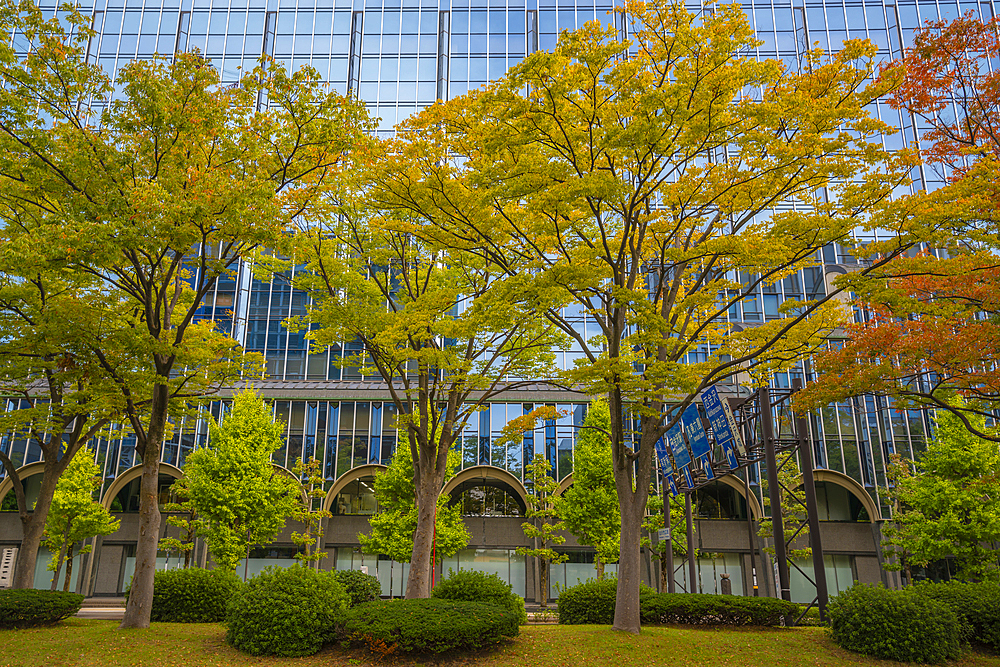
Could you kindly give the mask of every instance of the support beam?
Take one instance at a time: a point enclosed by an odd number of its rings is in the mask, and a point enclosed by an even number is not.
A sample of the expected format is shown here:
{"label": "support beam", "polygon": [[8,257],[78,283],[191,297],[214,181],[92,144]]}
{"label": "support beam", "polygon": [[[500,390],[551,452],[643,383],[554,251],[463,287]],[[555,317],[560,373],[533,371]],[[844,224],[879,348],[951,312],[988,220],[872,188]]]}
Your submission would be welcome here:
{"label": "support beam", "polygon": [[693,542],[694,536],[692,510],[692,491],[687,491],[685,495],[686,523],[687,533],[687,552],[689,575],[689,593],[697,593],[697,588],[696,560],[694,553],[694,546]]}
{"label": "support beam", "polygon": [[784,537],[784,529],[781,511],[780,490],[778,479],[777,461],[772,412],[769,389],[765,386],[760,389],[758,394],[760,418],[768,480],[771,519],[776,563],[778,567],[778,589],[775,596],[790,602],[790,581]]}
{"label": "support beam", "polygon": [[[805,495],[810,542],[814,571],[814,577],[817,590],[817,601],[821,621],[826,621],[826,609],[828,601],[828,590],[818,514],[813,468],[812,446],[808,437],[808,427],[805,416],[797,412],[794,418],[796,437],[799,443],[798,450],[802,460],[803,487]],[[802,379],[794,378],[792,384],[793,393],[802,389]]]}

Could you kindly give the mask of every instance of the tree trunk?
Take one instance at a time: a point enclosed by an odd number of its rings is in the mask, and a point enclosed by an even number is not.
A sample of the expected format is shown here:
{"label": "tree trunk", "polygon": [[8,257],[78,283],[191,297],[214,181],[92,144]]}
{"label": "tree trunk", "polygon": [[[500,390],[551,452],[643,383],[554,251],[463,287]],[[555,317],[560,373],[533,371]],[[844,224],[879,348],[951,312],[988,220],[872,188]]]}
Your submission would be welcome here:
{"label": "tree trunk", "polygon": [[435,523],[436,505],[440,492],[442,480],[430,470],[431,474],[425,474],[421,480],[422,488],[418,488],[416,493],[417,515],[417,525],[414,535],[414,543],[405,597],[409,599],[430,597],[431,562]]}
{"label": "tree trunk", "polygon": [[595,558],[596,576],[598,581],[603,581],[605,577],[605,565],[598,554]]}
{"label": "tree trunk", "polygon": [[618,582],[614,622],[611,629],[638,634],[640,630],[639,590],[641,582],[641,564],[640,549],[642,517],[645,509],[645,495],[630,491],[626,493],[619,492],[621,515],[620,557],[618,568]]}
{"label": "tree trunk", "polygon": [[539,573],[540,595],[540,605],[543,609],[548,607],[550,582],[549,580],[550,574],[550,565],[548,560],[544,558],[539,558]]}
{"label": "tree trunk", "polygon": [[22,527],[22,538],[17,557],[12,588],[19,589],[33,589],[37,558],[43,537],[45,525],[61,470],[56,461],[46,461],[43,471],[41,486],[38,498],[33,509],[25,508],[20,515]]}
{"label": "tree trunk", "polygon": [[668,579],[668,575],[672,573],[672,555],[668,553],[664,552],[660,560],[660,593],[667,593],[669,588]]}
{"label": "tree trunk", "polygon": [[158,500],[158,481],[161,451],[167,416],[168,400],[168,388],[166,384],[158,384],[154,386],[150,413],[149,426],[142,453],[142,475],[140,488],[139,535],[137,542],[135,568],[129,598],[120,629],[139,628],[149,628],[153,593],[154,578],[161,522]]}
{"label": "tree trunk", "polygon": [[63,592],[69,592],[73,567],[73,545],[70,544],[67,549],[66,562],[66,572],[63,587]]}

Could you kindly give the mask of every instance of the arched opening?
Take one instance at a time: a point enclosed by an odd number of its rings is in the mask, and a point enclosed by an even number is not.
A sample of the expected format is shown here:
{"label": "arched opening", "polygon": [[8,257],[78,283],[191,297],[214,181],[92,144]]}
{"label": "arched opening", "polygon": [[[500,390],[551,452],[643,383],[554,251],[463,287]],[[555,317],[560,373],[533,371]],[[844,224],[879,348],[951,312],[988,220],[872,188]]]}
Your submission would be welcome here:
{"label": "arched opening", "polygon": [[369,475],[357,478],[348,482],[343,486],[338,494],[334,497],[330,511],[334,516],[349,515],[374,515],[379,508],[374,493],[374,476]]}
{"label": "arched opening", "polygon": [[[135,513],[139,512],[141,476],[138,476],[126,483],[115,495],[111,500],[110,511],[122,513]],[[176,478],[168,474],[161,473],[158,477],[157,487],[158,491],[158,506],[162,510],[164,505],[174,501],[171,488]]]}
{"label": "arched opening", "polygon": [[[42,478],[42,474],[39,472],[21,478],[22,484],[24,488],[26,503],[29,510],[34,507],[40,493]],[[2,501],[0,501],[0,511],[18,512],[16,496],[12,483],[3,486],[10,489],[4,495]]]}
{"label": "arched opening", "polygon": [[495,479],[470,479],[461,483],[450,492],[449,506],[460,505],[462,516],[493,517],[523,517],[526,512],[526,506],[515,489],[501,480]]}
{"label": "arched opening", "polygon": [[[109,511],[116,512],[130,513],[139,511],[139,491],[141,486],[142,468],[141,464],[133,467],[119,475],[113,480],[102,498],[101,502]],[[183,476],[182,472],[177,468],[169,464],[161,462],[157,485],[158,493],[158,504],[161,509],[165,503],[175,501],[170,490],[174,482]]]}
{"label": "arched opening", "polygon": [[699,488],[694,494],[694,505],[693,512],[698,519],[739,520],[746,521],[748,517],[748,507],[747,500],[742,493],[732,486],[718,481]]}
{"label": "arched opening", "polygon": [[834,482],[826,481],[815,481],[818,519],[822,521],[857,522],[870,522],[871,518],[865,505],[856,495],[846,488]]}

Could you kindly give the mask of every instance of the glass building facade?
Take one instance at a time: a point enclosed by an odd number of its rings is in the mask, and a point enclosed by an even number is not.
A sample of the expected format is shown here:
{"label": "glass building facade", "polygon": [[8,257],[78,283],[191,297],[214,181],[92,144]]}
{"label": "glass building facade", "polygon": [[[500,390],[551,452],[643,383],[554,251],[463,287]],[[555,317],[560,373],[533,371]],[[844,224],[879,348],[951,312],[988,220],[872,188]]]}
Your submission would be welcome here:
{"label": "glass building facade", "polygon": [[[391,134],[394,124],[436,100],[452,98],[501,76],[506,69],[535,50],[553,48],[559,33],[595,20],[615,25],[614,5],[604,0],[100,0],[83,6],[97,32],[89,48],[90,58],[112,75],[129,61],[196,48],[220,70],[223,82],[233,82],[265,53],[293,70],[309,64],[336,90],[353,93],[366,102],[381,134]],[[374,378],[363,377],[357,368],[337,366],[336,358],[351,350],[351,344],[316,350],[301,332],[291,333],[282,325],[285,318],[306,313],[307,296],[290,288],[280,276],[269,282],[258,280],[247,266],[239,266],[206,300],[200,316],[214,319],[247,349],[265,356],[268,376],[262,391],[273,402],[276,418],[286,425],[287,439],[275,462],[289,468],[302,457],[319,458],[330,487],[359,466],[387,463],[397,443],[393,407]],[[877,44],[880,59],[898,58],[916,30],[927,20],[951,19],[970,11],[987,21],[995,15],[992,1],[880,0],[769,0],[742,4],[762,43],[756,53],[797,68],[809,44],[836,51],[845,39],[866,38]],[[549,459],[558,480],[572,473],[574,442],[586,411],[586,403],[538,397],[495,403],[472,418],[460,442],[463,469],[481,466],[498,468],[523,481],[525,464],[537,453]],[[929,419],[922,412],[896,410],[883,399],[864,396],[817,411],[809,420],[817,467],[847,475],[879,502],[877,487],[885,486],[885,463],[890,453],[918,454],[929,431]],[[844,248],[830,245],[819,254],[821,265],[792,275],[733,306],[728,316],[734,322],[758,323],[778,317],[783,300],[823,297],[831,278],[856,260]],[[554,404],[567,416],[544,424],[515,445],[494,445],[507,421],[543,404]],[[186,454],[207,442],[208,422],[203,417],[179,423],[162,457],[165,462],[182,469]],[[136,464],[133,440],[104,438],[94,446],[108,485]],[[910,117],[879,101],[870,111],[902,131],[882,139],[892,150],[914,141],[922,128]],[[25,439],[7,434],[0,443],[18,466],[38,461],[41,452]],[[515,561],[511,555],[482,551],[458,556],[457,567],[484,558],[502,569]],[[811,379],[807,362],[795,371],[778,374],[774,384],[786,388],[795,377]],[[914,171],[914,189],[938,187],[941,175]],[[580,350],[559,351],[561,366],[571,367]],[[743,509],[712,509],[714,519],[747,514]],[[217,419],[224,410],[224,400],[204,408]],[[585,338],[593,335],[584,315],[576,318]],[[569,564],[559,576],[563,584],[577,577]],[[691,361],[698,361],[711,351],[691,352]],[[757,488],[758,471],[752,472],[750,483]],[[403,570],[384,576],[395,582]],[[510,500],[497,501],[509,511]]]}

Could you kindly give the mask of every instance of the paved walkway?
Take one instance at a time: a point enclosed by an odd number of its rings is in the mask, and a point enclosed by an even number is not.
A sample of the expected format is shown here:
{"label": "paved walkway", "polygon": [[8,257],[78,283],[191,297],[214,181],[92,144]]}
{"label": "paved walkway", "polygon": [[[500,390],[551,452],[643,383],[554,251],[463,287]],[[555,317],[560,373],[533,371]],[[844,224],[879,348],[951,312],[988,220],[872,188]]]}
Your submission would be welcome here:
{"label": "paved walkway", "polygon": [[122,620],[125,610],[125,602],[124,598],[105,598],[97,597],[95,598],[89,598],[85,600],[80,610],[75,616],[81,618],[109,620]]}

